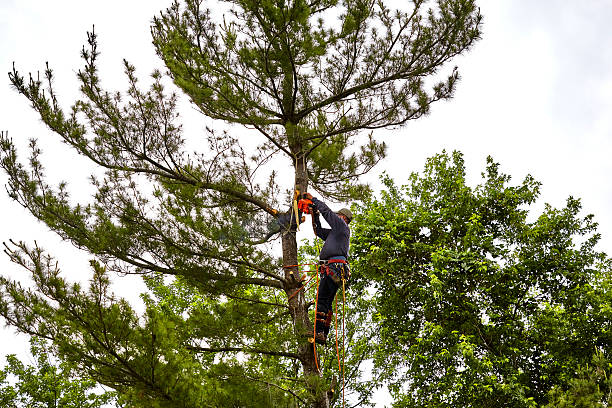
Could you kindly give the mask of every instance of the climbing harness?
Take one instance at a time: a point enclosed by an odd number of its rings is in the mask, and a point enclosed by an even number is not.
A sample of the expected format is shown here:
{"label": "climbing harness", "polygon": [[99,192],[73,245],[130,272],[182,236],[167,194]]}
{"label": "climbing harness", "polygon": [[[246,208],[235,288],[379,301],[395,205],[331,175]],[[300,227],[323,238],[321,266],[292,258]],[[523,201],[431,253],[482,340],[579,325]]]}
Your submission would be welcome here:
{"label": "climbing harness", "polygon": [[[348,262],[344,259],[331,259],[329,260],[323,260],[319,261],[319,269],[322,275],[325,274],[331,277],[332,280],[339,286],[343,277],[350,280],[350,270],[348,266]],[[340,264],[340,267],[334,267],[333,264]],[[329,266],[332,265],[332,267]]]}

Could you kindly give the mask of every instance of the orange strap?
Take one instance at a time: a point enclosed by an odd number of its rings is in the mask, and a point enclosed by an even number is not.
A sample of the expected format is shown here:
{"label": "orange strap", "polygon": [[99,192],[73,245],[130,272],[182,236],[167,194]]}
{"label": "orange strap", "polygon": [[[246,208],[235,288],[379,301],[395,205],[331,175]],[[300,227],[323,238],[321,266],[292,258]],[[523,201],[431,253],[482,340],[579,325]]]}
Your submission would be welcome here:
{"label": "orange strap", "polygon": [[316,318],[318,302],[319,291],[319,287],[318,282],[319,284],[318,274],[316,274],[317,278],[317,291],[316,295],[315,312],[315,322],[313,325],[313,348],[315,364],[318,372],[320,372],[320,370],[317,358],[316,345]]}
{"label": "orange strap", "polygon": [[[310,277],[306,283],[295,291],[288,299],[289,300],[293,298],[296,295],[302,290],[306,288],[309,283],[314,277],[314,275]],[[308,272],[313,272],[311,271],[305,271]]]}
{"label": "orange strap", "polygon": [[318,263],[305,263],[301,264],[289,265],[283,266],[283,269],[297,267],[301,266],[305,266],[318,265]]}
{"label": "orange strap", "polygon": [[345,373],[344,369],[345,363],[345,356],[346,352],[344,343],[345,337],[345,315],[346,311],[345,308],[346,304],[345,287],[345,281],[344,276],[342,280],[343,286],[343,305],[342,330],[343,334],[342,345],[343,350],[342,363],[343,368],[342,370],[343,392],[343,406],[344,408],[346,403],[345,400]]}

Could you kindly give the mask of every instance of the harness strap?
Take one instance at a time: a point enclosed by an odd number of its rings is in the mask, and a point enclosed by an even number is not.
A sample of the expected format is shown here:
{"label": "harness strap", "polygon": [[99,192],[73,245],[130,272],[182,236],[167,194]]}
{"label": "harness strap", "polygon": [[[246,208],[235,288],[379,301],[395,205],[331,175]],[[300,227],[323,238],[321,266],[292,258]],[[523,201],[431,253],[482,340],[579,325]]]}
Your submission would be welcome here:
{"label": "harness strap", "polygon": [[316,322],[324,326],[320,327],[322,328],[326,325],[327,319],[327,313],[319,311],[317,311],[316,316]]}
{"label": "harness strap", "polygon": [[327,260],[321,260],[319,261],[319,265],[326,265],[334,263],[337,263],[348,264],[348,261],[344,259],[332,259],[334,258]]}
{"label": "harness strap", "polygon": [[325,323],[325,327],[330,327],[333,315],[333,310],[329,310],[326,316]]}
{"label": "harness strap", "polygon": [[[350,279],[351,274],[350,273],[350,269],[348,268],[348,262],[344,260],[331,260],[326,263],[319,265],[318,271],[321,275],[325,275],[329,276],[338,284],[340,283],[340,279]],[[330,261],[332,263],[337,263],[343,265],[337,269],[339,270],[334,270],[330,265]],[[344,265],[347,265],[345,269]]]}

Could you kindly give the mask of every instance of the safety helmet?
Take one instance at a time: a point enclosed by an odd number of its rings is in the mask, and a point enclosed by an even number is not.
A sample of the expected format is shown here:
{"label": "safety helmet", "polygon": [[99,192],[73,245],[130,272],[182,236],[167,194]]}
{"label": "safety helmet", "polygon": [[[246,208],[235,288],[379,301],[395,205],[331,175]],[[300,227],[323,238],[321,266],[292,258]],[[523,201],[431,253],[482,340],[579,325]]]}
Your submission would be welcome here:
{"label": "safety helmet", "polygon": [[346,208],[341,208],[337,213],[337,214],[341,214],[345,216],[348,220],[349,222],[353,219],[352,214],[350,210]]}

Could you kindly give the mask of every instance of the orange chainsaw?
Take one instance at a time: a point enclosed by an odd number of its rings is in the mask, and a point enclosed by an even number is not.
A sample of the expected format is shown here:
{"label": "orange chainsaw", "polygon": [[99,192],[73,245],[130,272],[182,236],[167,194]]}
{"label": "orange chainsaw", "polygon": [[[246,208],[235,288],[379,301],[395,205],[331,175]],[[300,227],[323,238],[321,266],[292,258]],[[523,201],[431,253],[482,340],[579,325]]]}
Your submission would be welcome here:
{"label": "orange chainsaw", "polygon": [[312,214],[314,208],[313,207],[313,201],[307,198],[303,198],[298,201],[298,209],[301,213],[306,214]]}

